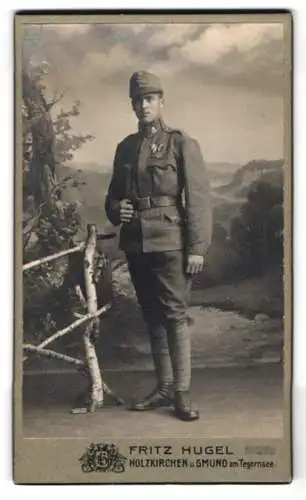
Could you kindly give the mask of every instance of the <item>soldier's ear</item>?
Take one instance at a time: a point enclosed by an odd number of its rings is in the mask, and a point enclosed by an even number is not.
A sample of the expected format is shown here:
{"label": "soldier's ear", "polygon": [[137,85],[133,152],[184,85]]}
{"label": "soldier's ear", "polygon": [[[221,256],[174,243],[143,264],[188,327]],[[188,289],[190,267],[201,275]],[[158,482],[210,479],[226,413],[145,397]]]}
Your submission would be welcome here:
{"label": "soldier's ear", "polygon": [[164,97],[162,94],[160,97],[160,103],[161,109],[163,107],[165,103]]}

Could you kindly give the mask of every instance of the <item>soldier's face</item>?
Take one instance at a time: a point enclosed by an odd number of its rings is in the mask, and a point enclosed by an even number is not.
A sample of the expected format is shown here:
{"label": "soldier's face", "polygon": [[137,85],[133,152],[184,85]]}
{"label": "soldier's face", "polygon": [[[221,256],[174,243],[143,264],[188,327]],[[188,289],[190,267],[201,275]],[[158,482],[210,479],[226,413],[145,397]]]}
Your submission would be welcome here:
{"label": "soldier's face", "polygon": [[138,98],[132,101],[132,105],[135,113],[139,121],[143,123],[150,123],[160,117],[164,102],[163,98],[160,94],[152,93]]}

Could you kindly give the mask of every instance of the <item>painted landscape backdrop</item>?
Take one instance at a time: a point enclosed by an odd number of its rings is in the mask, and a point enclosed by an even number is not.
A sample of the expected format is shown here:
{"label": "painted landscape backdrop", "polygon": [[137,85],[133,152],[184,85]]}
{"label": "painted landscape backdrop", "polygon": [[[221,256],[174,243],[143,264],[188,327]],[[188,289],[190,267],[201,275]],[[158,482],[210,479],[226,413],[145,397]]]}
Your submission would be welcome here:
{"label": "painted landscape backdrop", "polygon": [[[24,261],[31,261],[67,248],[84,239],[87,223],[96,223],[100,232],[113,232],[104,214],[104,200],[111,173],[113,156],[117,142],[137,127],[128,96],[128,80],[134,71],[144,68],[161,76],[166,95],[165,122],[185,130],[199,141],[210,175],[214,216],[213,237],[203,272],[194,279],[190,312],[194,366],[211,366],[279,362],[282,356],[283,328],[283,173],[287,166],[283,161],[285,62],[283,23],[229,23],[187,24],[84,24],[30,25],[25,28],[22,51],[23,188],[23,235]],[[113,309],[102,319],[99,352],[103,365],[115,368],[151,367],[148,340],[123,255],[119,252],[117,237],[100,244],[100,250],[109,256],[112,269],[112,281],[103,276],[99,302],[112,299]],[[24,273],[24,340],[36,344],[74,319],[79,307],[71,289],[66,258]],[[59,341],[55,348],[82,356],[82,329]],[[61,364],[32,357],[24,368],[56,366]]]}
{"label": "painted landscape backdrop", "polygon": [[[283,160],[267,161],[263,159],[251,161],[244,165],[228,163],[213,163],[207,165],[210,177],[214,215],[213,239],[209,249],[207,262],[204,271],[194,279],[190,312],[190,327],[192,331],[193,361],[194,366],[222,366],[281,361],[283,337],[282,317],[283,313],[282,257],[283,233]],[[113,308],[102,321],[99,351],[104,367],[131,369],[137,367],[152,368],[147,333],[140,313],[123,254],[118,248],[118,237],[100,244],[100,249],[111,258],[113,273],[112,284],[106,282],[106,300],[112,295]],[[78,241],[84,239],[87,222],[95,223],[100,233],[118,231],[107,221],[104,209],[104,201],[111,174],[111,167],[69,161],[65,166],[58,167],[58,182],[68,178],[72,180],[63,192],[64,201],[76,207],[80,217],[80,226],[73,240]],[[49,282],[41,285],[35,301],[29,299],[25,313],[25,336],[29,338],[43,337],[47,329],[57,329],[72,321],[72,308],[63,285],[65,272],[61,266],[51,288]],[[56,349],[78,355],[82,352],[81,329],[58,345]],[[26,365],[26,369],[53,367],[62,368],[62,363],[34,358]],[[34,239],[27,252],[29,259],[37,244]],[[44,310],[44,321],[41,314]]]}

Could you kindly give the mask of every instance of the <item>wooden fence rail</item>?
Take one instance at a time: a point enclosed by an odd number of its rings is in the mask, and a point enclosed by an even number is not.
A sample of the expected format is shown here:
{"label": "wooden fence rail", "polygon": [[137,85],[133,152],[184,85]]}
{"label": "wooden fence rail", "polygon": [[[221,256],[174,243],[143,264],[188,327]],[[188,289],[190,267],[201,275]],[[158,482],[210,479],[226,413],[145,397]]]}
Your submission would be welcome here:
{"label": "wooden fence rail", "polygon": [[[99,318],[111,308],[111,304],[109,303],[98,309],[97,302],[96,287],[94,281],[94,263],[97,240],[97,233],[95,224],[89,224],[87,227],[87,237],[86,241],[74,247],[40,259],[27,263],[23,265],[23,271],[27,271],[43,264],[60,258],[76,252],[84,251],[84,261],[83,259],[87,309],[87,314],[79,315],[78,319],[66,327],[54,333],[37,346],[30,344],[23,344],[23,350],[29,353],[33,353],[50,358],[62,360],[76,366],[76,368],[84,368],[90,379],[90,385],[87,397],[88,403],[86,407],[79,410],[93,412],[103,406],[104,398],[104,392],[112,396],[118,404],[123,404],[122,399],[116,396],[102,379],[101,368],[99,364],[93,340],[93,333],[99,329]],[[87,322],[83,337],[85,352],[85,360],[80,360],[62,353],[58,353],[45,347],[64,335],[66,335]],[[29,356],[24,356],[23,361],[27,360]],[[109,238],[108,234],[105,238]],[[75,409],[75,413],[79,412]]]}
{"label": "wooden fence rail", "polygon": [[82,243],[77,246],[57,253],[43,258],[32,261],[23,265],[23,271],[26,271],[43,264],[57,259],[67,255],[70,254],[80,251],[84,248],[85,244],[86,243]]}
{"label": "wooden fence rail", "polygon": [[[80,315],[81,317],[77,320],[61,330],[58,331],[51,336],[46,339],[40,344],[37,347],[42,349],[59,338],[69,333],[86,322],[105,313],[111,308],[111,304],[109,303],[100,308],[95,314],[89,313],[85,315]],[[24,356],[23,361],[24,361],[28,358]]]}

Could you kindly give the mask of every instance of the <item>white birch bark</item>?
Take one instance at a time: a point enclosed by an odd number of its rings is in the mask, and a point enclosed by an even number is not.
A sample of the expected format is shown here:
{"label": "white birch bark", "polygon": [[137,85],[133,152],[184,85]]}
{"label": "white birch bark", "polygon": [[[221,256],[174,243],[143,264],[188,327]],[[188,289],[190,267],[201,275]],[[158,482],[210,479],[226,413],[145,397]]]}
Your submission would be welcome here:
{"label": "white birch bark", "polygon": [[[99,328],[99,318],[96,317],[90,321],[85,330],[84,335],[85,358],[87,363],[91,379],[91,394],[89,411],[93,412],[98,408],[103,405],[103,386],[101,373],[97,356],[94,344],[92,340],[92,335],[95,329]],[[87,298],[88,314],[96,314],[97,310],[97,298],[94,280],[94,261],[97,238],[97,233],[95,225],[89,223],[84,259],[84,268],[85,286]]]}

